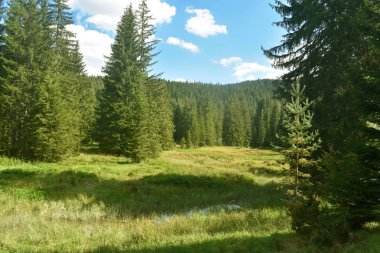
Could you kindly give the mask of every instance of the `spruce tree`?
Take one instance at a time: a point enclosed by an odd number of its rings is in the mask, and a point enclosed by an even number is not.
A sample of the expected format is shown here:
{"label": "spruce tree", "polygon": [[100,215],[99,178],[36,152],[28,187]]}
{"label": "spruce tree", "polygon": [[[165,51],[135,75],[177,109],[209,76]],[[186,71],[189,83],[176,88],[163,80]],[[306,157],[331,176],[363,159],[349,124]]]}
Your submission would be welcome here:
{"label": "spruce tree", "polygon": [[372,183],[380,181],[379,167],[375,161],[379,160],[380,154],[379,150],[371,145],[373,141],[373,131],[368,128],[368,122],[373,122],[378,115],[379,107],[379,73],[380,63],[376,60],[379,56],[379,7],[377,1],[355,0],[343,1],[275,1],[274,9],[283,17],[276,25],[286,29],[287,33],[280,45],[263,52],[274,61],[276,67],[290,69],[288,73],[283,76],[281,86],[279,90],[283,94],[295,80],[299,79],[302,84],[308,83],[307,97],[315,101],[315,109],[314,125],[318,130],[323,140],[322,147],[325,154],[323,158],[323,175],[319,184],[321,189],[322,198],[337,208],[336,212],[340,214],[340,218],[346,219],[353,230],[359,228],[366,222],[372,221],[378,218],[379,192],[379,185]]}
{"label": "spruce tree", "polygon": [[245,141],[245,137],[244,122],[241,112],[240,106],[235,99],[228,103],[225,111],[223,125],[223,141],[224,145],[231,146],[244,146]]}
{"label": "spruce tree", "polygon": [[74,34],[67,30],[67,25],[73,24],[73,20],[71,12],[66,0],[53,0],[50,5],[50,13],[52,19],[53,29],[54,52],[56,67],[56,75],[59,80],[66,103],[66,109],[69,114],[71,124],[67,128],[66,132],[71,133],[70,136],[74,145],[79,149],[80,142],[87,137],[89,129],[93,125],[95,116],[96,94],[94,89],[89,81],[85,77],[85,68],[82,54],[80,53],[79,44],[75,39]]}
{"label": "spruce tree", "polygon": [[253,146],[254,147],[263,147],[265,143],[265,141],[267,137],[267,130],[268,132],[267,126],[265,112],[265,101],[261,100],[258,105],[257,109],[253,123],[254,134],[252,138]]}
{"label": "spruce tree", "polygon": [[[320,201],[316,199],[317,190],[313,187],[315,182],[312,177],[318,169],[317,164],[312,158],[313,153],[319,148],[321,142],[318,136],[318,131],[311,131],[313,114],[309,111],[312,104],[304,95],[305,89],[298,82],[292,85],[292,89],[290,90],[291,100],[286,103],[284,107],[284,113],[283,126],[285,131],[282,135],[278,135],[279,142],[281,146],[280,150],[284,157],[290,168],[290,174],[289,178],[290,186],[289,192],[292,197],[288,206],[288,212],[292,218],[292,228],[297,232],[304,234],[309,234],[316,228],[311,228],[310,224],[320,223],[319,210]],[[313,220],[309,219],[313,216]]]}
{"label": "spruce tree", "polygon": [[298,82],[292,85],[291,96],[291,101],[287,102],[284,108],[284,118],[283,125],[286,131],[285,135],[279,137],[283,146],[282,152],[287,162],[290,166],[290,170],[293,178],[292,184],[294,185],[293,195],[298,196],[299,192],[300,177],[301,179],[301,185],[306,183],[302,181],[307,179],[311,171],[307,171],[310,167],[312,153],[318,149],[320,145],[320,139],[318,139],[318,131],[311,131],[313,114],[309,111],[312,104],[308,99],[304,97],[305,87],[302,87]]}
{"label": "spruce tree", "polygon": [[6,31],[4,52],[5,70],[2,74],[3,82],[0,95],[1,107],[0,111],[1,117],[2,135],[1,142],[4,152],[8,155],[26,159],[35,159],[47,161],[59,160],[71,154],[73,150],[71,143],[67,141],[65,127],[69,123],[62,98],[62,93],[55,77],[55,71],[51,63],[53,62],[51,18],[49,11],[49,3],[43,0],[39,1],[35,0],[14,0],[9,2],[9,9],[6,21]]}
{"label": "spruce tree", "polygon": [[158,156],[161,150],[166,150],[171,148],[173,144],[173,137],[174,127],[173,122],[166,85],[162,81],[158,80],[159,74],[152,74],[152,66],[156,63],[153,58],[159,54],[155,50],[159,40],[154,39],[155,35],[155,28],[153,24],[153,18],[150,13],[146,0],[143,0],[140,4],[136,13],[138,38],[138,57],[139,67],[142,72],[146,88],[148,103],[148,112],[149,122],[147,130],[149,136],[150,156],[153,157]]}
{"label": "spruce tree", "polygon": [[211,103],[209,102],[208,102],[205,109],[206,110],[205,115],[205,145],[212,146],[214,146],[216,143],[216,136],[215,117],[215,111]]}
{"label": "spruce tree", "polygon": [[282,115],[281,110],[281,104],[278,102],[273,104],[271,116],[270,120],[269,131],[269,143],[272,145],[276,145],[276,138],[275,138],[279,131],[281,122]]}
{"label": "spruce tree", "polygon": [[131,5],[125,11],[118,25],[117,31],[111,54],[104,69],[104,90],[100,100],[97,138],[99,142],[99,146],[102,151],[107,153],[126,156],[137,162],[149,157],[148,114],[148,110],[145,81],[145,74],[141,69],[138,52],[139,46],[136,18]]}

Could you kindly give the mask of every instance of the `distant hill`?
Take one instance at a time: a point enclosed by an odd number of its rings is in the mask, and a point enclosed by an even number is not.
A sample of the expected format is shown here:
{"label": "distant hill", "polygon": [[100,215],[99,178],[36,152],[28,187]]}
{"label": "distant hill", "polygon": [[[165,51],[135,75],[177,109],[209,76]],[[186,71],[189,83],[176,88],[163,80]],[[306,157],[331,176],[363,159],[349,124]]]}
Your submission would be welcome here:
{"label": "distant hill", "polygon": [[255,147],[268,146],[275,141],[275,134],[279,126],[281,115],[281,103],[273,97],[274,81],[266,79],[265,80],[249,81],[233,84],[223,85],[192,82],[184,82],[166,81],[172,105],[175,130],[174,138],[177,143],[189,146],[227,145],[238,146],[250,146]]}

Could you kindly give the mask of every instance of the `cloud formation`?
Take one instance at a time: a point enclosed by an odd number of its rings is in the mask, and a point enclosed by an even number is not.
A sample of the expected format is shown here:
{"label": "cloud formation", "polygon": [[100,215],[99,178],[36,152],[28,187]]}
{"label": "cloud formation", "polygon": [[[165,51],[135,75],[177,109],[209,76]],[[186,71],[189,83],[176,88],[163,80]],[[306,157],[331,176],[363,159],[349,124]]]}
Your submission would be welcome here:
{"label": "cloud formation", "polygon": [[198,53],[200,51],[198,46],[192,43],[188,42],[185,41],[174,37],[169,37],[167,40],[167,42],[168,44],[177,46],[183,48],[192,52],[193,53]]}
{"label": "cloud formation", "polygon": [[80,44],[80,50],[84,57],[84,61],[86,65],[87,73],[90,75],[100,75],[102,74],[101,70],[104,64],[105,56],[109,56],[111,51],[111,45],[114,40],[107,35],[94,30],[86,30],[83,26],[79,25],[68,25],[67,29],[77,35],[76,37]]}
{"label": "cloud formation", "polygon": [[223,58],[217,63],[219,63],[225,67],[227,67],[231,65],[236,63],[240,63],[244,61],[239,57],[231,57],[229,58]]}
{"label": "cloud formation", "polygon": [[188,20],[186,24],[186,30],[191,33],[195,35],[200,36],[205,38],[219,34],[226,34],[228,33],[227,28],[225,25],[218,25],[215,23],[215,19],[214,17],[208,9],[194,9],[189,7],[186,10],[187,13],[196,15]]}
{"label": "cloud formation", "polygon": [[[99,29],[110,31],[114,31],[121,16],[124,10],[129,4],[133,4],[134,7],[137,7],[141,0],[70,0],[69,3],[70,7],[73,9],[79,10],[80,15],[89,16],[85,21],[95,25]],[[167,3],[160,0],[148,0],[147,3],[153,17],[153,23],[156,25],[167,23],[171,23],[172,19],[176,13],[176,7],[172,6]]]}
{"label": "cloud formation", "polygon": [[239,81],[253,80],[260,79],[276,79],[283,75],[285,72],[284,70],[276,69],[270,66],[262,65],[256,62],[245,62],[242,58],[234,56],[236,57],[223,58],[216,63],[218,63],[225,67],[232,67],[234,77]]}

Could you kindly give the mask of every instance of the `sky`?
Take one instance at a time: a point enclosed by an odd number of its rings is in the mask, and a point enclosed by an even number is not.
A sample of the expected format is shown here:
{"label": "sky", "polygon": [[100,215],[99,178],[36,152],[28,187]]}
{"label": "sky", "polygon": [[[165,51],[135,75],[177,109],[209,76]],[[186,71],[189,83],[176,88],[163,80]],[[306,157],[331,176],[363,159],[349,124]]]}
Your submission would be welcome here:
{"label": "sky", "polygon": [[[272,24],[281,18],[269,5],[275,0],[148,0],[148,5],[154,18],[153,22],[156,27],[156,38],[160,40],[156,50],[161,53],[156,57],[157,63],[153,68],[153,73],[162,73],[162,77],[169,80],[184,81],[198,81],[212,83],[234,83],[242,81],[269,78],[275,78],[281,75],[284,71],[273,68],[269,60],[263,54],[261,48],[269,48],[280,43],[284,31]],[[87,68],[87,73],[91,75],[102,75],[102,67],[105,63],[106,56],[109,56],[117,24],[125,8],[131,3],[137,7],[141,0],[69,0],[69,4],[73,11],[75,23],[68,28],[75,33],[79,42]]]}

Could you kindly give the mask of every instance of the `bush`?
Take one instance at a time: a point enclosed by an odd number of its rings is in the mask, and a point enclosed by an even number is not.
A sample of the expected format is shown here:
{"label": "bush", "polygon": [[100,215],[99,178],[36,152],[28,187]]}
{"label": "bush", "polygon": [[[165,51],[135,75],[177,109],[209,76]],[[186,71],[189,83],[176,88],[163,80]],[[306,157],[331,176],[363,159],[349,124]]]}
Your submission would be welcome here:
{"label": "bush", "polygon": [[347,222],[340,211],[330,206],[324,205],[319,201],[313,198],[300,198],[289,203],[288,208],[288,213],[292,218],[292,229],[301,235],[306,237],[313,242],[326,246],[330,246],[337,242],[346,242],[349,238],[350,230]]}

